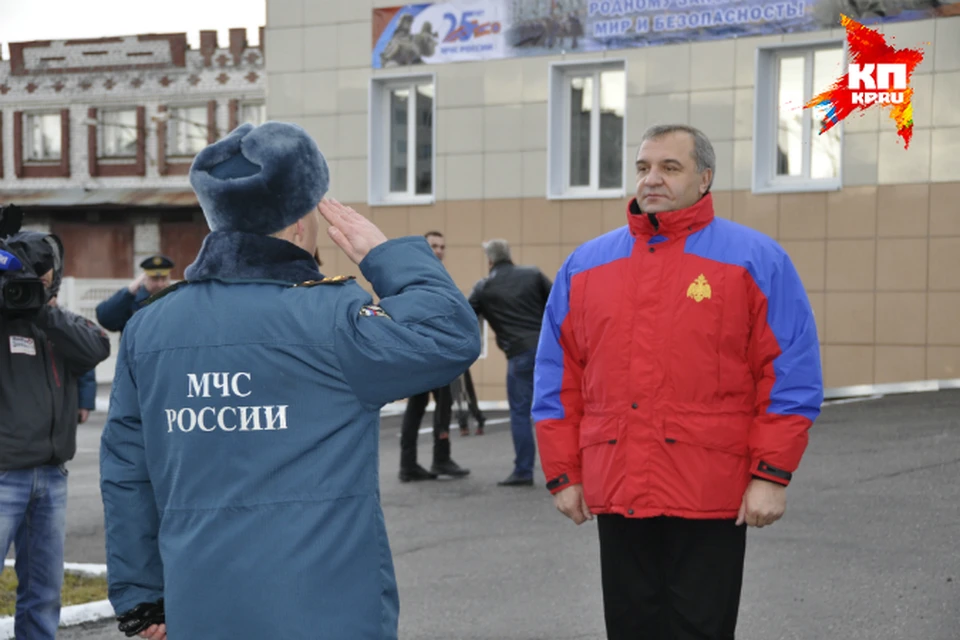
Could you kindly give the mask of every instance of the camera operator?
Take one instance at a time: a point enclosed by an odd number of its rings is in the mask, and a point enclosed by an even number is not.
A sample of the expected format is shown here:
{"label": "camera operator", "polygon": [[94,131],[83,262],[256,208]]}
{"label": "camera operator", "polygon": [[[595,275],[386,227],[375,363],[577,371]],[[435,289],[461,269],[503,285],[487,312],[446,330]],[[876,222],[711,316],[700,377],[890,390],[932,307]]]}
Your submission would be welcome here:
{"label": "camera operator", "polygon": [[52,304],[62,280],[63,248],[57,236],[34,232],[17,233],[0,242],[5,264],[0,272],[0,465],[0,538],[4,557],[12,542],[16,549],[16,570],[19,581],[15,627],[15,637],[42,640],[55,638],[59,622],[63,572],[67,485],[65,463],[75,456],[78,415],[78,378],[109,356],[110,346],[107,336],[99,327],[79,316]]}

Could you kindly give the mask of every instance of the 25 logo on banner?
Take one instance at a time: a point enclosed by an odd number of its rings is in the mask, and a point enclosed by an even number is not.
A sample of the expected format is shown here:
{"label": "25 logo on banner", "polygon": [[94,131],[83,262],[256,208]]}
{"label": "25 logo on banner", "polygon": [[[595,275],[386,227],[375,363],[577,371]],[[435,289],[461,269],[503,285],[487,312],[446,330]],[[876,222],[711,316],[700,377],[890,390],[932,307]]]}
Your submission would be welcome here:
{"label": "25 logo on banner", "polygon": [[493,21],[481,23],[479,20],[471,19],[475,16],[483,17],[484,11],[463,11],[460,15],[459,22],[455,13],[444,13],[444,19],[450,23],[450,27],[443,40],[444,44],[457,41],[465,42],[473,38],[478,38],[486,35],[497,34],[501,32],[502,26],[499,21]]}

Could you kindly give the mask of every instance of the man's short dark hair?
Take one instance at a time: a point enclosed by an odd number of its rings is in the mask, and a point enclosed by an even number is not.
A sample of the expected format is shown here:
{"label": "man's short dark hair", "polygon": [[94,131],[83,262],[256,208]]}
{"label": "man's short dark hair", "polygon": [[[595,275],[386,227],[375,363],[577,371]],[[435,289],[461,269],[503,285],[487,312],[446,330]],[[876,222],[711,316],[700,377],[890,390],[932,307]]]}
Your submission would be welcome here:
{"label": "man's short dark hair", "polygon": [[434,231],[429,231],[424,234],[424,238],[429,238],[431,236],[436,236],[441,238],[445,237],[444,236],[441,232],[433,230]]}

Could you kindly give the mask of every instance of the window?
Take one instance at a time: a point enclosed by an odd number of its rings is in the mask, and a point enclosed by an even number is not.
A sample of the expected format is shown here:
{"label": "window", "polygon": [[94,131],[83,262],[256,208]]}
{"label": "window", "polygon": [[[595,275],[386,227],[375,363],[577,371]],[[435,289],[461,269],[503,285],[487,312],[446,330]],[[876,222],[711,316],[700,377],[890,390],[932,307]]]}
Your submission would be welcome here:
{"label": "window", "polygon": [[821,107],[803,109],[805,103],[828,87],[844,73],[844,49],[841,42],[832,41],[801,47],[760,48],[757,60],[757,75],[755,109],[753,192],[762,193],[835,190],[842,188],[842,123],[821,134],[820,127],[827,111]]}
{"label": "window", "polygon": [[261,103],[245,103],[240,106],[239,122],[242,123],[248,122],[258,126],[266,121],[266,113],[265,104]]}
{"label": "window", "polygon": [[208,110],[206,106],[170,108],[167,129],[167,144],[168,154],[172,156],[194,156],[208,145]]}
{"label": "window", "polygon": [[101,110],[98,130],[100,138],[98,146],[100,158],[127,158],[136,156],[138,143],[137,112],[133,108],[123,110]]}
{"label": "window", "polygon": [[435,155],[435,84],[433,76],[420,76],[412,78],[377,78],[372,80],[371,90],[370,163],[370,202],[374,204],[402,203],[407,204],[428,203],[434,200]]}
{"label": "window", "polygon": [[61,131],[62,117],[60,113],[25,113],[24,160],[28,162],[58,162],[61,157]]}
{"label": "window", "polygon": [[548,156],[548,197],[622,197],[624,192],[626,79],[624,62],[605,62],[601,64],[555,64],[550,67],[550,102],[548,120],[549,151]]}

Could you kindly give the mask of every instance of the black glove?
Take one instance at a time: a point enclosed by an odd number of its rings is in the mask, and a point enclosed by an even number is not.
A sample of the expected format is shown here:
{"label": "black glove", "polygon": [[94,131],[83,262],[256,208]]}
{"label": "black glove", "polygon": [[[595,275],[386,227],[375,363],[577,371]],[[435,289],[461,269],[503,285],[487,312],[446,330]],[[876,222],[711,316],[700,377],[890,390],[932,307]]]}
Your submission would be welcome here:
{"label": "black glove", "polygon": [[117,616],[120,631],[125,633],[126,637],[132,637],[145,630],[151,626],[157,624],[161,624],[165,623],[164,602],[162,598],[155,603],[142,603],[130,610],[122,614]]}

